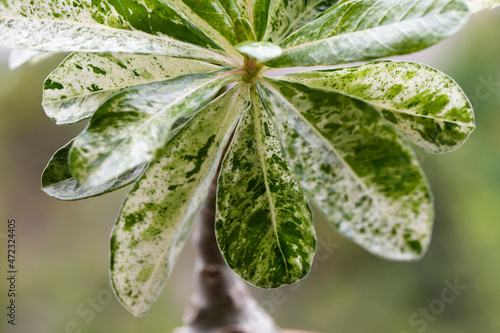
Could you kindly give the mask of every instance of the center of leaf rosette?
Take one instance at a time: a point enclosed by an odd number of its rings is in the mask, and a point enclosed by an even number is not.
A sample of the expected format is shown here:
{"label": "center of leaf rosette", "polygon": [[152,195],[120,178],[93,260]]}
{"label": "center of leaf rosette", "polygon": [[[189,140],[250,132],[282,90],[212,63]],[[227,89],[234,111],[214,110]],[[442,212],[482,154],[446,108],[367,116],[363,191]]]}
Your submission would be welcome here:
{"label": "center of leaf rosette", "polygon": [[282,55],[282,50],[279,46],[272,44],[274,43],[266,42],[246,41],[241,43],[240,43],[235,46],[236,50],[241,54],[245,56],[245,65],[244,67],[247,73],[244,77],[244,81],[249,81],[253,79],[259,72],[261,70],[265,63],[278,57]]}

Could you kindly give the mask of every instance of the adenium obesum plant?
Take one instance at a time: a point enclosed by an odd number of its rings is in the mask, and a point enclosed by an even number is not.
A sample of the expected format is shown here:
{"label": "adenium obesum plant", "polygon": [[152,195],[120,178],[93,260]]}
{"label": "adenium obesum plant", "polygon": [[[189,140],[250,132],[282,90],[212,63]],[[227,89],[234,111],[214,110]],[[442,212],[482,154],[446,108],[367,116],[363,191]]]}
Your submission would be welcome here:
{"label": "adenium obesum plant", "polygon": [[90,117],[86,130],[54,154],[43,174],[43,191],[61,200],[76,200],[105,193],[135,183],[123,205],[111,237],[111,279],[117,296],[129,311],[138,316],[149,311],[170,272],[217,174],[215,231],[219,248],[228,266],[249,283],[265,288],[274,288],[304,278],[312,264],[316,243],[309,200],[340,233],[377,256],[393,260],[417,260],[428,248],[433,220],[433,205],[429,187],[408,140],[435,154],[453,150],[462,144],[474,128],[472,108],[463,92],[451,78],[425,65],[400,61],[377,61],[351,67],[301,72],[270,78],[264,74],[270,69],[300,66],[331,65],[410,53],[432,45],[462,29],[471,13],[496,6],[500,1],[428,0],[226,0],[0,0],[0,45],[18,49],[15,60],[22,62],[42,52],[72,52],[44,82],[44,111],[58,124],[71,124]]}

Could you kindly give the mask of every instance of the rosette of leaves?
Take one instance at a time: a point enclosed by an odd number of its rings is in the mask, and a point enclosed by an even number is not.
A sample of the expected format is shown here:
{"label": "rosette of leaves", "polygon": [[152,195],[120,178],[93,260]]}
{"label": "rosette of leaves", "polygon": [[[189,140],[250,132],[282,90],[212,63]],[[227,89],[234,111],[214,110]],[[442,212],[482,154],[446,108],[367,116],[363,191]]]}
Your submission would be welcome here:
{"label": "rosette of leaves", "polygon": [[[0,5],[0,45],[29,51],[19,51],[20,63],[44,52],[72,52],[44,82],[43,105],[47,114],[58,124],[70,124],[91,118],[84,132],[54,154],[42,176],[43,190],[57,199],[75,200],[98,195],[135,183],[122,207],[111,237],[111,275],[116,294],[127,309],[137,316],[148,312],[168,277],[212,181],[218,172],[216,235],[222,253],[230,268],[250,283],[268,289],[297,281],[307,275],[315,250],[315,235],[309,201],[317,207],[340,233],[374,254],[390,260],[417,260],[428,248],[433,220],[433,207],[430,189],[408,140],[436,154],[460,147],[474,128],[473,111],[465,95],[451,78],[425,65],[400,61],[377,61],[351,67],[300,72],[271,78],[264,75],[268,69],[300,66],[333,65],[410,53],[430,46],[462,29],[471,12],[467,3],[461,0],[175,0],[49,0],[45,1],[1,0]],[[498,5],[499,1],[472,1],[474,11]]]}

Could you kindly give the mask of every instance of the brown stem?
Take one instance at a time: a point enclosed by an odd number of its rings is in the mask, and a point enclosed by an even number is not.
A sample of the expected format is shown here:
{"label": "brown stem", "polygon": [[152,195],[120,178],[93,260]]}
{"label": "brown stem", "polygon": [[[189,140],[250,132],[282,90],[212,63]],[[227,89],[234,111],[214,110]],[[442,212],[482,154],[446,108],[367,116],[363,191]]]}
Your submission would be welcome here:
{"label": "brown stem", "polygon": [[281,331],[270,316],[263,310],[251,296],[244,282],[228,268],[222,256],[216,240],[215,233],[216,182],[217,176],[212,184],[207,198],[200,212],[195,228],[193,237],[197,256],[195,268],[196,291],[192,298],[191,303],[186,310],[184,318],[185,326],[177,329],[173,333],[248,333],[252,332],[267,333],[277,333]]}

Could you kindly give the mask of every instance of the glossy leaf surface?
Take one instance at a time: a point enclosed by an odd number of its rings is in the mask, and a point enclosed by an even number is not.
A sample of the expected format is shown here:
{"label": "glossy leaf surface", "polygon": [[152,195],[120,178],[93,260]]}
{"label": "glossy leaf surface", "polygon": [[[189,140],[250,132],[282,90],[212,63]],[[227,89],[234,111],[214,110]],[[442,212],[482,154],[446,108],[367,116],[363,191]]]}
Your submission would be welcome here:
{"label": "glossy leaf surface", "polygon": [[434,153],[445,152],[456,148],[464,142],[475,127],[472,108],[464,92],[451,78],[440,72],[425,65],[398,61],[381,61],[359,66],[325,71],[313,71],[283,76],[284,79],[301,83],[313,87],[334,91],[366,101],[378,109],[400,132],[419,145]]}
{"label": "glossy leaf surface", "polygon": [[24,0],[5,0],[0,3],[0,26],[2,33],[0,45],[8,47],[60,52],[74,51],[85,52],[108,52],[158,54],[208,60],[223,63],[226,59],[212,50],[223,52],[218,45],[176,11],[173,7],[159,0],[140,1],[136,0],[100,0],[96,1],[84,0],[67,1],[59,0],[39,1],[35,2]]}
{"label": "glossy leaf surface", "polygon": [[156,299],[172,269],[189,232],[193,221],[206,197],[209,188],[216,173],[222,153],[235,127],[241,111],[249,106],[248,90],[237,87],[211,103],[192,118],[167,145],[161,158],[151,164],[141,179],[137,182],[124,203],[111,238],[111,276],[115,292],[124,306],[135,315],[143,315],[148,312]]}
{"label": "glossy leaf surface", "polygon": [[306,200],[294,177],[280,149],[280,144],[273,126],[257,96],[252,96],[253,106],[242,118],[224,160],[220,173],[217,192],[216,234],[220,249],[229,267],[248,282],[263,288],[273,288],[299,280],[307,274],[311,265],[315,250],[315,237],[311,213]]}
{"label": "glossy leaf surface", "polygon": [[95,112],[85,132],[75,140],[70,153],[70,164],[73,175],[85,186],[94,186],[99,185],[141,164],[151,162],[167,141],[172,124],[179,118],[188,116],[205,106],[217,93],[222,87],[238,78],[239,70],[228,70],[185,75],[169,80],[155,82],[128,89],[113,96]]}
{"label": "glossy leaf surface", "polygon": [[108,99],[115,94],[129,87],[174,78],[186,74],[217,70],[217,66],[212,65],[192,60],[174,58],[162,56],[122,54],[75,54],[71,55],[61,63],[59,67],[48,76],[44,83],[43,106],[47,115],[58,124],[70,124],[89,117]]}
{"label": "glossy leaf surface", "polygon": [[422,256],[429,243],[433,218],[433,210],[430,192],[426,181],[413,153],[396,132],[394,128],[383,119],[377,110],[365,103],[337,93],[310,88],[302,85],[280,81],[268,81],[259,86],[259,92],[272,116],[287,158],[298,179],[301,186],[334,227],[342,234],[376,255],[392,260],[414,260]]}
{"label": "glossy leaf surface", "polygon": [[332,7],[317,19],[297,31],[278,44],[284,49],[283,55],[267,64],[272,67],[327,65],[358,61],[414,52],[430,46],[455,33],[466,23],[469,16],[468,6],[461,0],[425,0],[421,1],[403,0],[395,2],[391,0],[346,0],[340,2]]}

